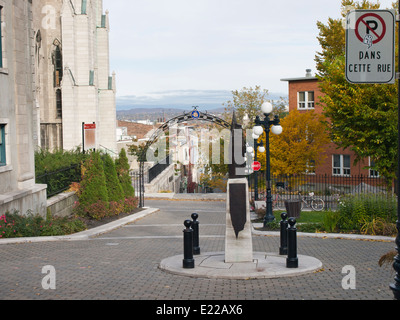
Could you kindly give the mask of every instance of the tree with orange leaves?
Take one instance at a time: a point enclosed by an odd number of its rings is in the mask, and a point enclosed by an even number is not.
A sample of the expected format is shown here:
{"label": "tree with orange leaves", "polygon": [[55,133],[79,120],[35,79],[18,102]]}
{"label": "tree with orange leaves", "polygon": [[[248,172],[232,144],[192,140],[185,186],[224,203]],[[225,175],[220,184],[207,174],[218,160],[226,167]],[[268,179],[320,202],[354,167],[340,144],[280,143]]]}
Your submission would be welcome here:
{"label": "tree with orange leaves", "polygon": [[[278,175],[282,174],[287,175],[304,173],[313,171],[315,167],[323,163],[326,159],[326,155],[324,155],[324,147],[330,142],[326,127],[323,123],[325,119],[323,115],[318,114],[313,111],[301,112],[296,110],[291,112],[288,116],[281,120],[281,124],[283,131],[281,135],[270,134],[270,146],[271,168],[271,173]],[[258,153],[258,158],[265,171],[265,154]],[[261,138],[265,147],[266,143],[265,132]]]}

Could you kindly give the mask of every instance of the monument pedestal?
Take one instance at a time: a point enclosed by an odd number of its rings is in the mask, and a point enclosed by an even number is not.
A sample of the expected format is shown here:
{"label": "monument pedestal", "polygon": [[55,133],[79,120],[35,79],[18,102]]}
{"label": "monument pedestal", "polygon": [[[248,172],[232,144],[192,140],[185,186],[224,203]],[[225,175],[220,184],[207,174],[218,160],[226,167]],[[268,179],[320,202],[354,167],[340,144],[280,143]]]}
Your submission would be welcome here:
{"label": "monument pedestal", "polygon": [[226,225],[225,246],[225,263],[253,262],[253,252],[252,235],[250,213],[249,200],[248,183],[246,178],[237,178],[235,179],[229,179],[227,185]]}

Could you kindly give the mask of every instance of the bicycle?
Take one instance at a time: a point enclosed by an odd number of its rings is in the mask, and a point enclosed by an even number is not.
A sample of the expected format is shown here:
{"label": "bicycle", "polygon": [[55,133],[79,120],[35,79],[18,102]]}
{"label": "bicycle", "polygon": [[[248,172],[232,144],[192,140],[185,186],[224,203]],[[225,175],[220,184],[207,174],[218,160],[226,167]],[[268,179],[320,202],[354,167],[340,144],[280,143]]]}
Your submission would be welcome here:
{"label": "bicycle", "polygon": [[301,201],[301,209],[305,208],[306,207],[310,207],[312,210],[317,211],[322,211],[324,208],[325,204],[323,200],[323,199],[315,197],[313,192],[309,193],[309,196],[302,196],[301,192],[299,192],[299,196]]}

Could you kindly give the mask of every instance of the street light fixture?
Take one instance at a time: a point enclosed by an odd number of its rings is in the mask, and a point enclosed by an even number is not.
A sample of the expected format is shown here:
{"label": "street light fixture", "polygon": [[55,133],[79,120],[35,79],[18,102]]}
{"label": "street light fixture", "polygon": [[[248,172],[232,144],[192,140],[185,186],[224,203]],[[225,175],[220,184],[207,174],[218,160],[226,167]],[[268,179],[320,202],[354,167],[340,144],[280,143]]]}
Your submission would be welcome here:
{"label": "street light fixture", "polygon": [[266,137],[266,144],[265,149],[267,153],[266,156],[266,184],[267,188],[266,207],[266,214],[264,218],[264,227],[269,223],[274,221],[275,219],[272,208],[272,198],[271,185],[270,162],[270,152],[269,135],[270,131],[278,136],[282,133],[283,129],[280,124],[280,120],[278,115],[274,116],[274,120],[270,120],[269,117],[273,110],[272,103],[267,102],[262,105],[261,109],[265,117],[262,121],[259,116],[256,117],[255,122],[255,126],[253,130],[254,135],[261,136],[265,129]]}

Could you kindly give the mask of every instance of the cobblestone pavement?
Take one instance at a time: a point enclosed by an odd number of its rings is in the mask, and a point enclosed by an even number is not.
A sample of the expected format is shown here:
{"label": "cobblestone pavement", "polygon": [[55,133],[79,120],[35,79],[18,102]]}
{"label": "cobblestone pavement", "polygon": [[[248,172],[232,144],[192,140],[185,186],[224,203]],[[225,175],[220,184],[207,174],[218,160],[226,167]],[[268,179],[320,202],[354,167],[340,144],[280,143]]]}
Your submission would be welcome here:
{"label": "cobblestone pavement", "polygon": [[[381,256],[396,247],[393,241],[368,241],[303,237],[298,237],[298,253],[315,257],[323,263],[323,269],[311,274],[286,278],[255,280],[224,280],[192,278],[170,274],[159,269],[158,265],[162,259],[183,253],[183,222],[194,212],[199,213],[200,229],[200,244],[202,252],[224,251],[225,213],[225,202],[194,202],[166,201],[156,200],[146,202],[147,206],[161,208],[159,211],[136,222],[89,240],[79,241],[63,241],[0,245],[0,299],[5,300],[72,300],[79,299],[98,300],[255,300],[393,300],[393,295],[389,287],[395,275],[391,266],[379,268],[378,261]],[[279,236],[253,235],[254,251],[261,252],[279,252]],[[45,290],[42,286],[42,281],[46,275],[41,269],[46,265],[54,266],[56,273],[56,288]],[[356,289],[343,290],[342,281],[347,275],[341,271],[347,265],[354,266],[356,273]]]}

